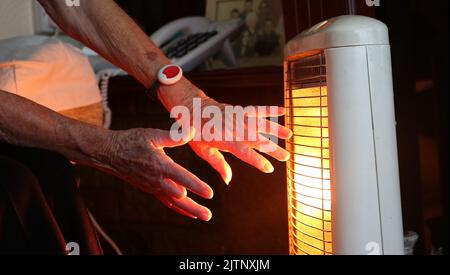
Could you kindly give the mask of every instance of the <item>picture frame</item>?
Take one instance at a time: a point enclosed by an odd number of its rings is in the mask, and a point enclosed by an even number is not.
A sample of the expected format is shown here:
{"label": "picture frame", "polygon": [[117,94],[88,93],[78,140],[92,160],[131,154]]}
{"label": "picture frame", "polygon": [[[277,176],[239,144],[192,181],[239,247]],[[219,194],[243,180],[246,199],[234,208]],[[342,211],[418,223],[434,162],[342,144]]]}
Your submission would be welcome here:
{"label": "picture frame", "polygon": [[[207,0],[206,15],[210,20],[220,22],[238,18],[244,21],[244,26],[241,32],[234,37],[231,42],[234,54],[235,54],[239,68],[269,66],[282,66],[284,55],[283,51],[285,42],[285,31],[282,5],[282,1],[276,0]],[[221,60],[212,59],[207,66],[208,70],[222,69],[226,67]]]}

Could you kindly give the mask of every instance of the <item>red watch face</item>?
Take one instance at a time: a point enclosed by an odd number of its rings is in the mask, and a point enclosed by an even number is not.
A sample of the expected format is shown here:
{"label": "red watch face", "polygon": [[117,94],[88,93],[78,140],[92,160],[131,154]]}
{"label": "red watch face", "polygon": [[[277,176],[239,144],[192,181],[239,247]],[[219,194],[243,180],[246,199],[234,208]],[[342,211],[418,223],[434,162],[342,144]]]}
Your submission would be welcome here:
{"label": "red watch face", "polygon": [[171,79],[177,76],[180,72],[180,68],[176,66],[171,66],[164,69],[162,73],[168,78],[166,79]]}
{"label": "red watch face", "polygon": [[162,85],[172,85],[176,83],[182,79],[183,73],[182,68],[176,65],[171,64],[173,65],[168,65],[162,68],[158,73],[158,79]]}

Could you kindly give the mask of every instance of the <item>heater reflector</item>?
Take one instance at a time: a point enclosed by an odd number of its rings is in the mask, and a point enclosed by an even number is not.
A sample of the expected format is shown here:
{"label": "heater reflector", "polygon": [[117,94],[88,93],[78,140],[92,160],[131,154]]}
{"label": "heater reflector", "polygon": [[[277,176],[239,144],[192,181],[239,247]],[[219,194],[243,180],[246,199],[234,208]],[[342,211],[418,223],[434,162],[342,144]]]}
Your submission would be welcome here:
{"label": "heater reflector", "polygon": [[323,52],[311,56],[286,62],[286,79],[285,104],[287,111],[286,124],[294,133],[293,137],[287,141],[286,147],[292,156],[287,166],[289,220],[290,242],[290,253],[300,255],[329,255],[333,254],[332,237],[332,218],[329,135],[328,106],[328,92],[326,84],[326,71],[324,54]]}

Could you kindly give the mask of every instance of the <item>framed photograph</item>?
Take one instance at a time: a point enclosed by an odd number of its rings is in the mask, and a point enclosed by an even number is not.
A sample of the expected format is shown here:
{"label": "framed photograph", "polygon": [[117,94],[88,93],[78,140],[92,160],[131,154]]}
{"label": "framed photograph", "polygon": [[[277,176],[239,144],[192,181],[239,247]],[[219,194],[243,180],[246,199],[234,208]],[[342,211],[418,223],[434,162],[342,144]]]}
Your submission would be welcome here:
{"label": "framed photograph", "polygon": [[[283,51],[285,42],[283,13],[282,8],[282,1],[276,0],[207,0],[207,16],[210,20],[217,21],[226,21],[232,19],[238,18],[242,19],[245,25],[243,29],[231,42],[239,67],[279,66],[283,65]],[[220,59],[209,61],[208,69],[212,70],[226,67]]]}

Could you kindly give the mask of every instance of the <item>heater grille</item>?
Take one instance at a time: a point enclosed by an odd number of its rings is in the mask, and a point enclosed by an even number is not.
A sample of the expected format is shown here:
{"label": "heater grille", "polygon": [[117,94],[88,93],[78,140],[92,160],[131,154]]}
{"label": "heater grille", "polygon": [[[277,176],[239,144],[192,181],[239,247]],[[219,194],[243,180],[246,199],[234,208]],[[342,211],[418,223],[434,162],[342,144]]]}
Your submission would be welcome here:
{"label": "heater grille", "polygon": [[326,78],[325,54],[322,52],[315,55],[286,62],[286,81],[285,104],[287,110],[286,125],[293,131],[294,135],[286,144],[287,150],[293,155],[287,165],[288,196],[290,243],[290,253],[298,255],[329,255],[333,254],[332,239],[332,225],[330,159],[328,117],[328,94]]}

